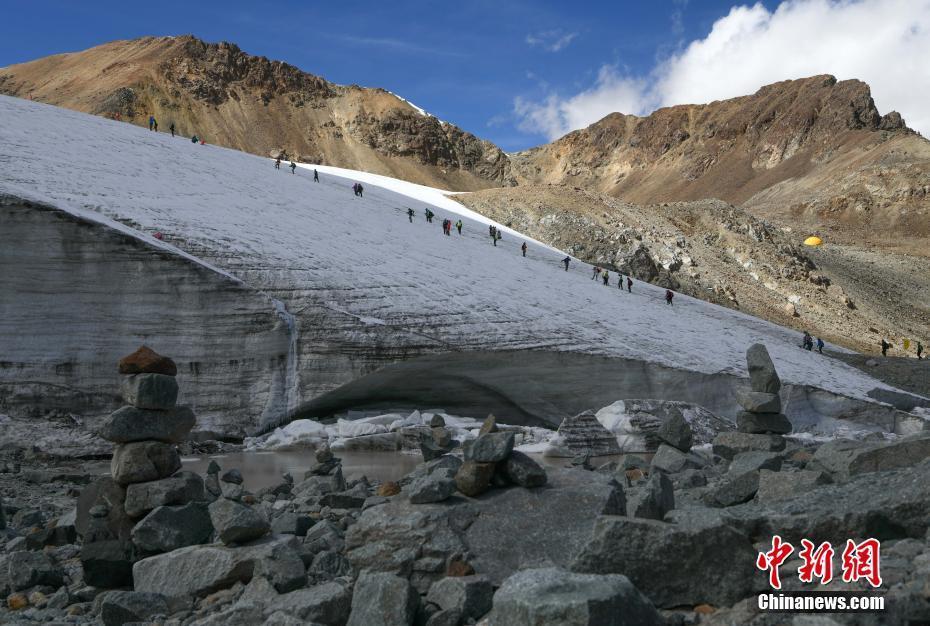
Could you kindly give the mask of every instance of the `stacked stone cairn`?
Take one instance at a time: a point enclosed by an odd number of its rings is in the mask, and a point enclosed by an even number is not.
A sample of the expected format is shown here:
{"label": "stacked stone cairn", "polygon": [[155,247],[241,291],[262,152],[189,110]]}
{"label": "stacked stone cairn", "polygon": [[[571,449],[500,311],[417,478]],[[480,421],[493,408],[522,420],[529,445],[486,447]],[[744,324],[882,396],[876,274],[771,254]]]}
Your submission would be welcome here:
{"label": "stacked stone cairn", "polygon": [[457,446],[457,442],[453,439],[451,434],[445,426],[445,421],[441,415],[434,414],[430,421],[429,428],[429,432],[421,434],[420,449],[425,462],[437,459],[450,452]]}
{"label": "stacked stone cairn", "polygon": [[753,344],[747,351],[747,361],[750,379],[751,391],[742,391],[738,393],[737,400],[744,410],[737,415],[737,430],[744,433],[757,434],[772,434],[783,435],[791,432],[792,428],[791,423],[781,411],[782,407],[779,394],[781,382],[766,348],[763,344]]}
{"label": "stacked stone cairn", "polygon": [[213,528],[204,495],[204,484],[201,477],[191,472],[181,471],[181,460],[176,445],[184,441],[195,424],[195,416],[189,407],[176,405],[179,388],[176,378],[177,368],[173,361],[144,346],[119,361],[122,396],[128,404],[112,413],[99,429],[99,435],[115,444],[111,465],[111,475],[97,480],[82,491],[78,501],[76,526],[83,535],[81,558],[85,580],[89,585],[106,588],[131,586],[133,563],[145,557],[208,541],[213,536]]}

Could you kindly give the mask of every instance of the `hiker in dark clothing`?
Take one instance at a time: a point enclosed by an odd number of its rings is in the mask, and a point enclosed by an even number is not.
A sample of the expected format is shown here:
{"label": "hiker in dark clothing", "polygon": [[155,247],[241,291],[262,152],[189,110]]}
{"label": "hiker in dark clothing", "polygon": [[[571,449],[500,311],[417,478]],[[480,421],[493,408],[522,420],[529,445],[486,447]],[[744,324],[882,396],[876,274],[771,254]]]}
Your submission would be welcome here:
{"label": "hiker in dark clothing", "polygon": [[887,350],[892,346],[887,342],[883,338],[881,341],[881,347],[882,357],[887,356]]}
{"label": "hiker in dark clothing", "polygon": [[496,247],[498,236],[497,229],[495,226],[491,225],[490,227],[489,225],[489,233],[492,240],[493,245]]}
{"label": "hiker in dark clothing", "polygon": [[320,182],[318,173],[316,169],[314,169],[314,176],[313,181],[317,183]]}
{"label": "hiker in dark clothing", "polygon": [[562,261],[562,263],[564,263],[566,273],[568,270],[570,261],[570,257],[566,256]]}
{"label": "hiker in dark clothing", "polygon": [[922,360],[923,346],[922,344],[919,340],[916,347],[917,355],[918,360]]}
{"label": "hiker in dark clothing", "polygon": [[414,212],[412,208],[408,208],[407,211],[408,218],[410,223],[412,223],[414,214]]}
{"label": "hiker in dark clothing", "polygon": [[527,245],[524,241],[521,247],[523,257],[526,257]]}
{"label": "hiker in dark clothing", "polygon": [[672,291],[668,289],[667,288],[665,295],[665,299],[667,304],[669,305],[673,305],[673,301],[674,295]]}
{"label": "hiker in dark clothing", "polygon": [[825,347],[825,344],[821,337],[820,339],[818,336],[817,341],[817,349],[820,354],[824,353],[823,352],[823,348]]}
{"label": "hiker in dark clothing", "polygon": [[624,287],[624,276],[621,274],[619,274],[618,283],[618,287],[621,293]]}
{"label": "hiker in dark clothing", "polygon": [[627,288],[629,293],[631,293],[631,289],[633,282],[631,278],[631,277],[628,276],[627,279]]}
{"label": "hiker in dark clothing", "polygon": [[278,156],[275,161],[275,169],[280,169],[281,159],[281,158],[282,157]]}
{"label": "hiker in dark clothing", "polygon": [[605,269],[602,274],[603,284],[604,286],[608,286],[609,282],[609,274],[607,270]]}
{"label": "hiker in dark clothing", "polygon": [[359,197],[363,197],[363,186],[359,183],[357,183],[357,194]]}
{"label": "hiker in dark clothing", "polygon": [[450,236],[451,236],[451,233],[452,223],[450,219],[445,219],[443,223],[443,228],[445,235]]}
{"label": "hiker in dark clothing", "polygon": [[194,134],[191,138],[191,142],[196,144],[197,143],[199,142],[199,138],[195,135]]}
{"label": "hiker in dark clothing", "polygon": [[812,350],[813,344],[813,340],[810,334],[806,331],[804,331],[802,342],[802,348],[806,350]]}
{"label": "hiker in dark clothing", "polygon": [[455,225],[457,229],[459,235],[461,235],[463,224],[463,222],[459,219],[457,221]]}
{"label": "hiker in dark clothing", "polygon": [[297,166],[296,165],[292,160],[290,163],[290,168],[292,172],[292,174],[294,174]]}
{"label": "hiker in dark clothing", "polygon": [[428,223],[432,223],[432,218],[434,217],[434,213],[428,208],[426,208],[425,211],[426,220]]}
{"label": "hiker in dark clothing", "polygon": [[176,131],[175,124],[172,122],[169,127],[170,132],[172,137],[174,137]]}
{"label": "hiker in dark clothing", "polygon": [[148,122],[150,131],[156,130],[157,128],[157,124],[154,116],[150,115]]}

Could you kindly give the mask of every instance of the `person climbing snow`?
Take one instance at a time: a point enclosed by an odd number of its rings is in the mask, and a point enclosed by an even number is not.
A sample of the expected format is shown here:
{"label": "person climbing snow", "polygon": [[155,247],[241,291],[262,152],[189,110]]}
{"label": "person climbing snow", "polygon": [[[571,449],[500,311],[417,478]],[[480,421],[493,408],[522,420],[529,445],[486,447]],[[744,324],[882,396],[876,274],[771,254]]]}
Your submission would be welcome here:
{"label": "person climbing snow", "polygon": [[525,258],[526,257],[527,245],[524,241],[521,247],[522,252],[522,256]]}
{"label": "person climbing snow", "polygon": [[199,138],[195,135],[194,134],[191,138],[191,142],[196,144],[197,143],[199,142]]}
{"label": "person climbing snow", "polygon": [[495,233],[496,237],[494,243],[495,247],[496,247],[497,240],[498,241],[502,239],[502,234],[500,231],[496,230]]}
{"label": "person climbing snow", "polygon": [[818,352],[821,354],[823,353],[823,349],[825,346],[825,344],[822,338],[818,337],[816,343]]}
{"label": "person climbing snow", "polygon": [[292,160],[290,163],[290,167],[292,174],[294,174],[297,166],[296,165]]}
{"label": "person climbing snow", "polygon": [[412,208],[408,208],[407,211],[408,218],[410,223],[412,223],[414,214],[414,210]]}
{"label": "person climbing snow", "polygon": [[281,159],[281,158],[282,157],[278,156],[275,161],[275,166],[274,164],[275,169],[280,169]]}
{"label": "person climbing snow", "polygon": [[363,191],[364,189],[361,183],[358,183],[358,195],[359,197],[363,197]]}
{"label": "person climbing snow", "polygon": [[665,294],[665,298],[667,305],[673,305],[673,303],[674,293],[669,289],[667,289]]}
{"label": "person climbing snow", "polygon": [[627,276],[626,283],[627,281],[627,289],[629,293],[631,293],[631,289],[633,282],[630,276]]}
{"label": "person climbing snow", "polygon": [[923,347],[922,343],[918,340],[917,342],[916,351],[918,360],[922,360]]}
{"label": "person climbing snow", "polygon": [[314,174],[313,181],[317,183],[319,183],[319,177],[318,172],[315,168],[314,170]]}
{"label": "person climbing snow", "polygon": [[601,268],[594,266],[593,271],[592,280],[597,280],[595,279],[599,276],[601,272]]}
{"label": "person climbing snow", "polygon": [[157,130],[157,125],[155,117],[151,114],[148,121],[150,131]]}
{"label": "person climbing snow", "polygon": [[443,229],[446,236],[451,236],[452,222],[450,219],[445,219],[443,223]]}
{"label": "person climbing snow", "polygon": [[567,272],[569,268],[570,258],[569,256],[566,256],[562,261],[565,267],[565,271]]}
{"label": "person climbing snow", "polygon": [[459,219],[457,221],[455,225],[457,229],[459,235],[461,235],[463,224],[463,222]]}
{"label": "person climbing snow", "polygon": [[618,289],[622,292],[624,288],[624,276],[620,273],[618,279]]}
{"label": "person climbing snow", "polygon": [[880,344],[881,345],[881,349],[882,355],[883,357],[887,356],[887,350],[892,346],[888,342],[887,343],[883,337]]}
{"label": "person climbing snow", "polygon": [[432,218],[433,218],[435,214],[428,208],[426,208],[425,211],[426,220],[428,223],[432,223]]}
{"label": "person climbing snow", "polygon": [[607,270],[605,269],[602,274],[603,285],[608,287],[609,283],[609,274]]}
{"label": "person climbing snow", "polygon": [[172,137],[174,137],[176,133],[176,128],[174,123],[172,122],[169,127],[170,132]]}
{"label": "person climbing snow", "polygon": [[802,343],[802,348],[806,350],[811,350],[813,346],[813,340],[810,334],[805,330],[803,334]]}

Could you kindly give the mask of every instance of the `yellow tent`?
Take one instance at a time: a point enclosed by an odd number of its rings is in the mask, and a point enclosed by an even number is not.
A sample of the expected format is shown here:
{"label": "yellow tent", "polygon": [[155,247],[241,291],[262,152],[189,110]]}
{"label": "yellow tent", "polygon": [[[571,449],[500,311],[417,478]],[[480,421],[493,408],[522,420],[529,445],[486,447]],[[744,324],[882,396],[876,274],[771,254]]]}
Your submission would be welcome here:
{"label": "yellow tent", "polygon": [[816,236],[811,236],[804,240],[803,244],[810,246],[818,246],[822,244],[822,239]]}

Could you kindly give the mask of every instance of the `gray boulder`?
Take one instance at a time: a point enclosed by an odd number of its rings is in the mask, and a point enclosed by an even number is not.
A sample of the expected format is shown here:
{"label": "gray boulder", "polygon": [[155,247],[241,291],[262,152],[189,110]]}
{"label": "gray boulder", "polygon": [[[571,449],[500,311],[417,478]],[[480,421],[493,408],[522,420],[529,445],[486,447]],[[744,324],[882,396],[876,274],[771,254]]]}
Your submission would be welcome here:
{"label": "gray boulder", "polygon": [[493,586],[487,577],[479,575],[456,577],[446,577],[432,584],[426,597],[427,601],[438,606],[443,610],[458,609],[463,620],[477,620],[491,610],[494,591]]}
{"label": "gray boulder", "polygon": [[195,415],[189,407],[182,406],[167,410],[149,410],[126,405],[113,413],[104,421],[98,432],[102,438],[118,443],[127,443],[153,440],[169,443],[180,443],[184,441],[196,422]]}
{"label": "gray boulder", "polygon": [[755,451],[749,451],[736,454],[730,464],[728,471],[731,475],[740,475],[749,471],[766,469],[777,473],[781,469],[783,461],[783,456],[778,453]]}
{"label": "gray boulder", "polygon": [[575,456],[579,455],[596,456],[613,455],[621,453],[616,436],[605,428],[597,419],[594,412],[589,410],[574,416],[564,418],[558,429],[557,445],[562,449],[561,456]]}
{"label": "gray boulder", "polygon": [[105,626],[121,626],[128,623],[143,622],[148,622],[156,616],[166,617],[172,613],[164,597],[160,594],[129,591],[112,591],[105,593],[100,604],[100,618]]}
{"label": "gray boulder", "polygon": [[187,546],[209,542],[214,530],[206,504],[199,502],[191,502],[181,506],[161,506],[154,509],[139,522],[132,530],[132,541],[139,550],[151,553],[166,552]]}
{"label": "gray boulder", "polygon": [[464,447],[464,458],[466,462],[471,460],[477,463],[495,463],[505,460],[510,454],[514,446],[515,436],[514,432],[495,432],[482,435],[466,443]]}
{"label": "gray boulder", "polygon": [[403,491],[407,494],[411,503],[416,504],[423,504],[442,501],[450,497],[455,492],[455,481],[450,477],[448,473],[440,472],[434,473],[419,477],[408,485],[404,487]]}
{"label": "gray boulder", "polygon": [[787,499],[796,495],[833,482],[829,475],[825,472],[813,470],[804,470],[793,472],[780,472],[767,469],[760,469],[758,489],[756,499],[760,502],[770,502]]}
{"label": "gray boulder", "polygon": [[75,526],[77,533],[85,539],[91,518],[90,513],[91,508],[97,505],[105,505],[107,512],[107,518],[106,525],[112,538],[128,540],[134,523],[125,511],[123,503],[126,497],[126,489],[109,477],[101,477],[83,488],[77,499],[76,507]]}
{"label": "gray boulder", "polygon": [[302,559],[295,549],[295,545],[288,543],[280,542],[273,545],[267,554],[261,558],[256,559],[253,576],[262,576],[271,583],[277,592],[286,593],[306,586],[307,582],[306,568]]}
{"label": "gray boulder", "polygon": [[105,540],[82,544],[80,555],[84,581],[88,585],[100,588],[117,588],[133,585],[133,564],[135,560],[135,556],[132,544],[127,541],[115,540]]}
{"label": "gray boulder", "polygon": [[233,468],[224,473],[220,478],[221,482],[239,485],[243,484],[244,479],[239,469]]}
{"label": "gray boulder", "polygon": [[629,517],[635,517],[659,520],[663,519],[667,513],[675,508],[674,491],[672,483],[663,472],[653,472],[646,481],[640,481],[635,488],[626,492],[626,512]]}
{"label": "gray boulder", "polygon": [[652,604],[631,582],[626,576],[614,574],[596,575],[572,573],[558,568],[521,570],[508,578],[494,595],[492,612],[489,617],[489,626],[661,626],[664,622]]}
{"label": "gray boulder", "polygon": [[515,450],[510,455],[497,469],[510,483],[526,488],[532,488],[544,486],[547,481],[547,475],[545,471],[539,464],[526,454]]}
{"label": "gray boulder", "polygon": [[127,515],[137,518],[160,506],[181,505],[205,499],[203,481],[201,477],[193,472],[181,471],[172,476],[160,480],[129,485],[126,490],[125,509]]}
{"label": "gray boulder", "polygon": [[222,497],[209,505],[209,515],[213,525],[220,539],[224,544],[248,542],[263,536],[270,530],[270,525],[266,519],[254,509],[244,504],[223,498]]}
{"label": "gray boulder", "polygon": [[483,493],[489,489],[496,467],[494,463],[479,463],[473,460],[469,460],[464,462],[456,473],[454,479],[454,483],[459,492],[470,497],[475,497]]}
{"label": "gray boulder", "polygon": [[407,626],[413,624],[419,604],[419,595],[414,587],[405,579],[389,573],[365,571],[361,573],[356,583],[352,599],[351,610],[347,626]]}
{"label": "gray boulder", "polygon": [[672,474],[681,472],[687,469],[700,469],[704,464],[699,458],[692,454],[683,452],[667,444],[661,444],[658,449],[652,460],[651,467],[655,470]]}
{"label": "gray boulder", "polygon": [[781,382],[770,356],[765,346],[759,343],[751,345],[746,354],[750,380],[752,390],[756,392],[777,394],[781,387]]}
{"label": "gray boulder", "polygon": [[737,430],[744,433],[761,434],[765,433],[776,434],[786,434],[791,432],[792,428],[791,423],[786,416],[780,413],[752,413],[745,411],[741,411],[737,416]]}
{"label": "gray boulder", "polygon": [[293,512],[286,512],[272,520],[271,529],[274,534],[289,534],[301,537],[306,536],[307,532],[314,524],[314,520],[308,515],[304,515]]}
{"label": "gray boulder", "polygon": [[767,393],[751,391],[745,391],[739,390],[736,395],[739,403],[745,411],[755,413],[780,413],[782,407],[780,397],[777,393]]}
{"label": "gray boulder", "polygon": [[121,392],[125,401],[136,408],[155,410],[170,410],[175,406],[179,390],[178,384],[175,377],[162,374],[148,373],[123,376],[121,383]]}
{"label": "gray boulder", "polygon": [[[728,606],[750,595],[765,580],[757,575],[755,561],[757,554],[748,537],[730,526],[710,516],[704,523],[671,524],[658,521],[617,516],[602,516],[596,523],[590,540],[575,559],[571,569],[578,572],[605,574],[622,572],[659,607],[693,606],[704,603],[716,606]],[[647,545],[648,557],[643,556]]]}
{"label": "gray boulder", "polygon": [[352,568],[351,564],[343,554],[334,550],[327,550],[318,553],[314,556],[307,573],[315,580],[320,581],[327,581],[342,576],[349,576],[352,572]]}
{"label": "gray boulder", "polygon": [[757,493],[759,486],[759,471],[754,470],[745,472],[741,474],[733,476],[729,476],[719,485],[715,488],[711,494],[713,501],[723,507],[727,507],[746,502],[752,499]]}
{"label": "gray boulder", "polygon": [[181,468],[181,462],[177,449],[173,445],[155,441],[142,441],[132,443],[120,444],[115,447],[111,463],[111,475],[116,482],[123,485],[153,481],[170,476]]}
{"label": "gray boulder", "polygon": [[837,480],[846,480],[861,473],[885,471],[914,466],[930,457],[930,434],[920,434],[903,438],[893,442],[876,444],[845,440],[839,440],[823,444],[815,453],[808,467],[829,471]]}
{"label": "gray boulder", "polygon": [[296,590],[282,595],[276,599],[275,608],[305,621],[328,626],[339,626],[346,623],[350,616],[352,597],[351,591],[344,585],[335,581],[325,583],[309,588]]}
{"label": "gray boulder", "polygon": [[712,444],[713,453],[727,459],[733,459],[738,453],[753,451],[778,452],[784,450],[786,445],[785,439],[779,435],[754,434],[738,432],[724,432],[715,437]]}
{"label": "gray boulder", "polygon": [[689,423],[680,412],[669,416],[661,425],[656,433],[657,437],[662,441],[675,448],[684,452],[689,452],[692,445],[693,436],[691,427]]}
{"label": "gray boulder", "polygon": [[10,587],[14,591],[20,591],[39,585],[57,588],[63,584],[63,572],[44,552],[32,551],[17,551],[11,553],[7,561],[7,577]]}

